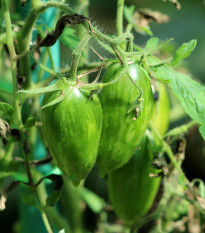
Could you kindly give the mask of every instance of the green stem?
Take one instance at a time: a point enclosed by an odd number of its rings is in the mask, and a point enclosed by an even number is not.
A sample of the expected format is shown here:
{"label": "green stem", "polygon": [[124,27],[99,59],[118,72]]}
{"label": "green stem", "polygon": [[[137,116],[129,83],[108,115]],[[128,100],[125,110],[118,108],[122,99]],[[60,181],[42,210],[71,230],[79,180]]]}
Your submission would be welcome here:
{"label": "green stem", "polygon": [[10,15],[8,7],[7,0],[2,0],[3,11],[4,13],[4,17],[6,24],[6,43],[9,49],[10,56],[12,60],[16,60],[15,59],[16,54],[13,42],[13,35],[12,31]]}
{"label": "green stem", "polygon": [[183,177],[185,185],[189,183],[187,179],[184,174],[183,169],[182,171],[181,167],[175,158],[175,157],[169,145],[165,142],[160,134],[156,129],[150,121],[149,126],[152,131],[152,132],[156,138],[160,143],[161,146],[162,144],[162,151],[166,152],[169,157],[169,158],[174,166],[177,170],[178,171],[180,176]]}
{"label": "green stem", "polygon": [[7,146],[6,147],[6,148],[4,156],[5,159],[12,160],[12,156],[14,148],[14,143],[13,142],[9,142]]}
{"label": "green stem", "polygon": [[[48,220],[60,230],[61,229],[65,229],[65,231],[66,233],[70,233],[72,232],[69,225],[68,225],[67,221],[65,221],[64,217],[60,215],[56,208],[46,206],[47,190],[46,192],[45,182],[42,182],[36,189],[35,193],[36,197],[41,205],[41,214],[43,214],[44,218],[44,224],[48,225],[49,223],[45,218],[47,215]],[[38,181],[42,176],[43,175],[36,170],[34,172],[34,177],[35,181]],[[49,224],[49,228],[51,228],[50,226]],[[48,232],[48,229],[47,230]]]}
{"label": "green stem", "polygon": [[127,72],[126,68],[117,78],[109,82],[105,83],[101,83],[91,84],[79,87],[81,88],[79,89],[94,90],[101,89],[107,86],[112,85],[118,81],[121,77],[127,73]]}
{"label": "green stem", "polygon": [[89,34],[87,34],[76,49],[76,50],[73,51],[72,55],[72,59],[71,66],[70,70],[66,76],[69,78],[74,79],[76,79],[77,73],[78,64],[82,51],[88,42],[91,38],[92,36]]}
{"label": "green stem", "polygon": [[123,33],[123,12],[124,4],[124,0],[118,0],[117,6],[117,10],[116,23],[116,27],[117,35],[118,37],[122,35]]}
{"label": "green stem", "polygon": [[[76,0],[76,8],[80,14],[82,14],[87,17],[89,17],[89,8],[88,10],[89,4],[89,0]],[[84,50],[84,55],[86,56],[81,56],[79,62],[79,66],[83,66],[85,64],[89,62],[89,47],[87,46]],[[77,25],[77,35],[80,41],[83,39],[85,34],[87,34],[87,28],[86,28],[82,25]],[[83,79],[84,82],[88,82],[88,76],[86,75]]]}
{"label": "green stem", "polygon": [[51,7],[59,8],[70,14],[76,14],[76,12],[70,7],[66,4],[60,2],[54,1],[47,1],[49,2],[45,2],[40,5],[42,6],[39,6],[39,7],[35,9],[37,15],[44,12],[47,9]]}
{"label": "green stem", "polygon": [[[46,66],[48,58],[48,54],[49,56],[48,51],[49,48],[45,48],[45,50],[42,55],[41,61],[41,65],[42,63],[45,67]],[[44,69],[40,69],[37,76],[37,83],[38,83],[42,80],[44,73]],[[53,70],[55,69],[50,68]]]}
{"label": "green stem", "polygon": [[[123,35],[123,16],[124,4],[124,0],[118,0],[117,7],[116,23],[116,27],[117,35],[118,37],[122,35]],[[121,41],[120,47],[124,50],[126,49],[126,42],[125,39],[122,43]]]}
{"label": "green stem", "polygon": [[[24,136],[23,127],[21,116],[20,101],[20,97],[18,93],[16,92],[18,91],[17,80],[16,70],[17,64],[15,60],[16,60],[16,54],[13,41],[13,37],[11,23],[10,15],[8,7],[8,3],[7,0],[2,0],[3,11],[4,13],[4,17],[6,24],[6,32],[7,44],[11,60],[12,75],[13,89],[13,101],[14,112],[12,117],[13,125],[16,125],[19,130],[20,134],[20,138],[23,151],[23,155],[25,160],[26,172],[27,172],[28,180],[30,185],[33,186],[34,182],[33,181],[30,167],[29,162],[29,154],[25,152],[24,148],[26,141]],[[47,216],[43,213],[42,217],[44,221],[46,227],[49,233],[52,233],[52,230],[49,228],[48,223]]]}
{"label": "green stem", "polygon": [[128,33],[129,32],[130,33],[133,27],[132,24],[128,24],[126,27],[126,28],[125,32]]}
{"label": "green stem", "polygon": [[62,199],[62,203],[66,206],[65,210],[65,214],[68,222],[72,231],[72,233],[81,233],[85,231],[83,231],[82,216],[81,204],[80,189],[82,187],[74,187],[73,185],[68,178],[64,177],[64,183]]}
{"label": "green stem", "polygon": [[45,202],[43,198],[42,197],[39,187],[36,187],[34,191],[35,191],[35,194],[39,204],[40,204],[40,210],[42,218],[43,221],[46,229],[48,233],[53,233],[52,229],[50,225],[46,214],[44,209],[45,203],[43,202]]}
{"label": "green stem", "polygon": [[[65,11],[66,12],[70,14],[76,14],[76,12],[71,8],[65,4],[60,2],[54,1],[49,1],[44,3],[43,3],[37,7],[30,11],[29,16],[28,16],[23,28],[22,27],[21,35],[27,35],[31,33],[31,29],[32,29],[39,14],[43,13],[45,10],[51,7],[55,7]],[[96,36],[96,37],[112,46],[114,49],[118,50],[116,47],[128,38],[130,45],[130,50],[132,50],[132,46],[133,36],[131,33],[126,33],[121,35],[117,38],[114,39],[102,33],[98,30],[96,28],[92,27],[92,31]],[[87,22],[86,22],[82,25],[88,29],[89,31],[89,26]]]}

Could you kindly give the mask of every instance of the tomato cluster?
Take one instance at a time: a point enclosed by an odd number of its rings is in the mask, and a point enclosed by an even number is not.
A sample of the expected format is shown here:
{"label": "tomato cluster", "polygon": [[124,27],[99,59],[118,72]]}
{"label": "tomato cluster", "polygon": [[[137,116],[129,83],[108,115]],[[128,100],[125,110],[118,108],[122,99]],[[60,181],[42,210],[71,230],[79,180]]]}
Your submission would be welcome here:
{"label": "tomato cluster", "polygon": [[[165,132],[168,124],[168,104],[166,91],[162,85],[159,99],[155,104],[153,97],[150,78],[147,72],[137,63],[129,64],[126,68],[122,65],[118,63],[113,63],[107,69],[102,79],[102,83],[106,83],[118,80],[111,85],[107,85],[98,92],[93,94],[91,90],[82,89],[78,83],[70,85],[69,80],[64,87],[64,92],[70,92],[61,102],[47,107],[42,110],[42,119],[45,137],[50,151],[62,173],[68,176],[72,181],[76,185],[87,176],[96,161],[97,161],[101,177],[108,173],[108,183],[110,198],[117,215],[128,223],[132,223],[147,213],[153,202],[157,192],[161,178],[149,178],[149,173],[154,173],[154,169],[150,164],[154,156],[148,146],[148,138],[145,133],[152,114],[152,122],[163,136]],[[45,94],[42,105],[46,105],[63,94],[61,90]]]}

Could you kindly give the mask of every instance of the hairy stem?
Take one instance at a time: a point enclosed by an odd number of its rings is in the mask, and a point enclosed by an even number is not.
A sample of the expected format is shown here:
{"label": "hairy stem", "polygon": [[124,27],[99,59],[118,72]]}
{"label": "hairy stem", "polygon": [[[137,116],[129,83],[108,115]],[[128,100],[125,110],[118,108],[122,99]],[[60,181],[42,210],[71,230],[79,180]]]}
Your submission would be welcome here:
{"label": "hairy stem", "polygon": [[123,12],[124,4],[124,0],[118,0],[117,6],[117,10],[116,23],[117,36],[119,37],[120,36],[123,34]]}
{"label": "hairy stem", "polygon": [[172,163],[179,173],[179,174],[183,179],[185,184],[188,184],[189,183],[180,165],[177,161],[169,145],[165,142],[160,134],[156,129],[150,121],[150,124],[149,125],[152,132],[157,139],[160,143],[162,146],[162,150],[167,153],[168,156]]}
{"label": "hairy stem", "polygon": [[[28,182],[30,186],[33,186],[34,184],[31,172],[29,161],[29,155],[25,148],[26,144],[26,141],[23,130],[23,123],[22,123],[20,103],[21,103],[19,94],[17,92],[18,90],[16,68],[17,68],[16,57],[16,52],[14,47],[12,30],[11,23],[10,15],[8,7],[8,3],[7,0],[2,0],[3,11],[4,13],[4,17],[6,24],[6,34],[7,44],[11,61],[12,76],[13,88],[13,102],[14,112],[12,118],[12,123],[19,129],[20,135],[20,139],[23,152],[23,154],[25,161],[25,165],[28,178]],[[53,233],[49,225],[47,218],[47,217],[43,212],[42,217],[46,228],[49,233]]]}
{"label": "hairy stem", "polygon": [[81,56],[82,51],[88,42],[91,38],[91,35],[89,34],[87,34],[76,49],[76,50],[73,51],[72,55],[72,59],[71,66],[70,70],[66,76],[69,78],[74,79],[76,79],[77,73],[78,63]]}

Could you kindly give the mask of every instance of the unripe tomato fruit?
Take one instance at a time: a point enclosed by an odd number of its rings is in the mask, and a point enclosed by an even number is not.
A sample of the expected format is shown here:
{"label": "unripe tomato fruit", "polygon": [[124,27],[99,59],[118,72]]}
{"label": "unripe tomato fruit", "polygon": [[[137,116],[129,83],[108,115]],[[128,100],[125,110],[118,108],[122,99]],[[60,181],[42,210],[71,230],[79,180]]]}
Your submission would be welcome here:
{"label": "unripe tomato fruit", "polygon": [[[126,72],[115,84],[104,87],[99,94],[99,96],[103,112],[103,124],[98,156],[97,160],[101,176],[103,176],[107,173],[120,167],[126,163],[131,157],[144,134],[151,116],[151,113],[153,98],[151,90],[150,80],[147,74],[136,62],[127,66],[130,78]],[[109,82],[118,78],[125,70],[124,66],[118,63],[114,63],[108,67],[102,79],[103,83]],[[140,97],[140,88],[143,95]],[[138,100],[143,99],[142,103]]]}
{"label": "unripe tomato fruit", "polygon": [[[157,193],[162,178],[150,178],[149,175],[150,174],[156,173],[156,171],[151,165],[154,156],[152,152],[149,148],[149,143],[147,135],[145,134],[138,148],[129,162],[122,167],[108,174],[108,180],[109,196],[115,212],[119,218],[123,219],[127,224],[133,224],[146,214],[151,208]],[[164,130],[168,128],[169,121],[166,120],[169,119],[169,102],[165,87],[161,84],[160,86],[159,99],[155,104],[155,108],[152,110],[155,114],[153,123],[156,128],[161,134],[162,136],[167,132]],[[163,105],[166,103],[166,106]]]}
{"label": "unripe tomato fruit", "polygon": [[152,113],[151,117],[151,121],[155,127],[162,136],[164,136],[167,131],[169,125],[169,121],[170,117],[169,114],[170,110],[170,106],[168,94],[166,88],[166,87],[164,84],[160,83],[159,86],[159,99],[154,102],[153,110]]}
{"label": "unripe tomato fruit", "polygon": [[[89,98],[89,91],[83,90],[83,92],[79,89],[77,85],[71,85],[71,81],[65,79],[64,92],[70,91],[70,94],[64,98],[61,102],[42,109],[42,119],[44,134],[50,151],[62,173],[69,177],[75,185],[78,185],[80,181],[86,177],[92,168],[96,160],[102,125],[102,112],[100,103],[97,94],[93,95],[92,99]],[[51,93],[46,93],[43,100],[43,106],[60,96],[61,92],[59,90]]]}

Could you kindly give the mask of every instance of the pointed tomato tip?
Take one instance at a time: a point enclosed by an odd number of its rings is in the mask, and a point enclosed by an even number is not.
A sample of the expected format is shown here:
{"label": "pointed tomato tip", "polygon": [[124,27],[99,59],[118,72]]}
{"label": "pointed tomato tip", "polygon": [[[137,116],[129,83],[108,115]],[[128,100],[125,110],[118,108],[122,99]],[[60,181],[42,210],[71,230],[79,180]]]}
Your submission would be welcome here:
{"label": "pointed tomato tip", "polygon": [[76,187],[78,187],[80,183],[80,180],[72,180],[73,185]]}

